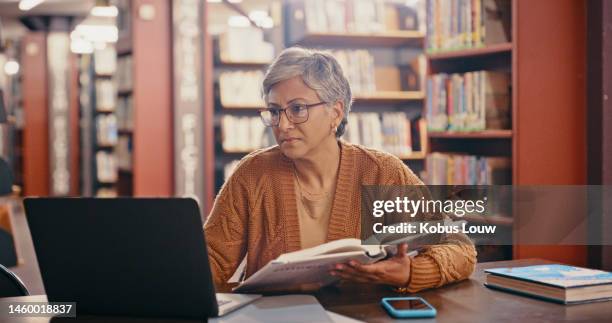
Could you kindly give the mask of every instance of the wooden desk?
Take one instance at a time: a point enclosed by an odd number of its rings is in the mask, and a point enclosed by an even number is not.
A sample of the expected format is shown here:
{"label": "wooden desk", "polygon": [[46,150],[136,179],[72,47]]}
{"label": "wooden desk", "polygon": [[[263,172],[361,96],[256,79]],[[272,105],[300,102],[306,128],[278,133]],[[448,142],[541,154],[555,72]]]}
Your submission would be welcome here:
{"label": "wooden desk", "polygon": [[[484,269],[499,267],[516,267],[551,263],[543,260],[527,259],[509,261],[482,263],[478,265],[470,280],[415,294],[425,299],[437,309],[437,318],[429,320],[406,320],[412,322],[565,322],[569,321],[578,322],[612,322],[612,301],[577,305],[563,305],[493,290],[483,286],[485,278]],[[316,295],[319,301],[327,310],[368,322],[387,322],[393,320],[379,304],[381,297],[407,295],[396,293],[387,288],[364,285],[353,287],[333,290],[329,289],[320,292]]]}
{"label": "wooden desk", "polygon": [[[612,322],[612,302],[606,302],[567,306],[492,290],[483,286],[484,278],[484,269],[495,267],[514,267],[550,263],[546,261],[530,259],[479,264],[471,279],[444,287],[416,294],[424,298],[436,308],[438,313],[436,319],[426,320],[404,320],[408,322],[562,322]],[[340,288],[328,288],[314,294],[327,310],[368,322],[382,322],[393,321],[379,304],[381,297],[402,295],[382,286],[354,285]],[[0,318],[1,322],[50,322],[49,318],[21,318],[10,319]],[[148,319],[134,319],[120,320],[104,318],[97,320],[88,319],[87,322],[152,322]],[[43,301],[47,299],[43,296],[31,296],[22,298],[0,299],[0,303],[11,301]],[[82,320],[64,319],[52,322],[74,322]],[[174,322],[171,320],[154,320],[158,322]]]}

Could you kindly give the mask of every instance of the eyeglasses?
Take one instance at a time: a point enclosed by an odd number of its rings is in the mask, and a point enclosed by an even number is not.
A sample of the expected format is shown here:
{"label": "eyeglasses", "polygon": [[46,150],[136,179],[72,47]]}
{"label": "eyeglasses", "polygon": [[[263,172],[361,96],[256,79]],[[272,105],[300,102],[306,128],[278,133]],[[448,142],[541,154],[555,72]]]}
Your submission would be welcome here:
{"label": "eyeglasses", "polygon": [[285,109],[275,108],[269,108],[260,110],[260,116],[265,126],[270,127],[274,127],[278,126],[280,122],[281,112],[285,112],[287,119],[294,124],[299,124],[308,121],[309,114],[308,111],[310,108],[325,104],[328,102],[321,102],[310,104],[304,104],[296,103],[288,105]]}

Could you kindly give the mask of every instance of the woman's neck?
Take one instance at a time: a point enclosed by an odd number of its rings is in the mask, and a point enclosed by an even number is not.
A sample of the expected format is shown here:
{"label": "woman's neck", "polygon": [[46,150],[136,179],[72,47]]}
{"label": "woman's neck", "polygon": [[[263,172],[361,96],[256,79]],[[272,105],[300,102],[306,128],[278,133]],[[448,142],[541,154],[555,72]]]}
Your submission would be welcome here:
{"label": "woman's neck", "polygon": [[296,174],[301,185],[309,191],[316,192],[330,191],[335,180],[337,174],[340,161],[340,148],[338,140],[334,138],[331,140],[327,140],[314,151],[310,152],[306,158],[294,160]]}

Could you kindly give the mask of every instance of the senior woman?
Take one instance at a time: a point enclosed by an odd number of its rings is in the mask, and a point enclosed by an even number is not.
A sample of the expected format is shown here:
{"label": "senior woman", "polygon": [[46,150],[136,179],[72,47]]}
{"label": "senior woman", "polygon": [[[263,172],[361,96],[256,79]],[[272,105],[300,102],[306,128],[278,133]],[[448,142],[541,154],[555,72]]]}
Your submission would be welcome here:
{"label": "senior woman", "polygon": [[[300,48],[290,48],[283,51],[268,69],[263,82],[263,93],[266,106],[260,113],[263,123],[272,129],[278,145],[253,152],[241,160],[233,174],[222,187],[205,225],[209,256],[215,283],[222,291],[228,287],[226,283],[246,255],[246,273],[247,277],[281,254],[315,246],[338,239],[360,237],[361,185],[423,185],[404,163],[393,155],[340,140],[345,128],[352,101],[350,86],[335,58],[328,53]],[[406,256],[407,245],[401,245],[396,256],[368,265],[352,261],[346,264],[337,264],[330,273],[346,280],[391,285],[413,292],[442,285],[467,278],[474,269],[476,254],[473,244],[466,238],[447,239],[441,244],[430,246],[413,258]]]}

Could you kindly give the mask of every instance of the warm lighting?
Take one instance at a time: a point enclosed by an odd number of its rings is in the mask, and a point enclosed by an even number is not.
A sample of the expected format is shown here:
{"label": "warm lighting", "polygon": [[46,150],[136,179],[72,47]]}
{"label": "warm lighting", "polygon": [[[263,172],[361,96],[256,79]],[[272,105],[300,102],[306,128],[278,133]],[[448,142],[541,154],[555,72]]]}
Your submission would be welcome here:
{"label": "warm lighting", "polygon": [[118,10],[116,6],[96,6],[91,9],[91,12],[90,12],[92,16],[103,17],[117,17],[118,13]]}
{"label": "warm lighting", "polygon": [[18,73],[20,68],[20,66],[18,62],[14,60],[10,60],[6,62],[4,66],[4,71],[6,75],[14,75]]}
{"label": "warm lighting", "polygon": [[43,2],[45,0],[21,0],[18,5],[20,10],[25,11],[27,11],[35,7]]}

